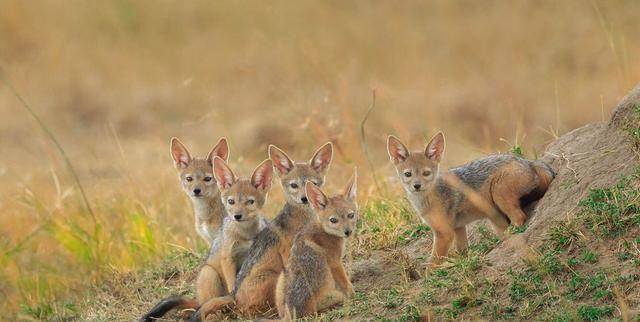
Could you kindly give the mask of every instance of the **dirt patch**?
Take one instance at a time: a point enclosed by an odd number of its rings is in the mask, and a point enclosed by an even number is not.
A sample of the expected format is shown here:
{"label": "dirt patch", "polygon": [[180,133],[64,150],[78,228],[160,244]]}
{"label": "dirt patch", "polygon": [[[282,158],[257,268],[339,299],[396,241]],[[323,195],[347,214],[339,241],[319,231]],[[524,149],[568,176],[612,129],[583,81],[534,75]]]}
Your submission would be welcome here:
{"label": "dirt patch", "polygon": [[[142,272],[113,272],[114,278],[105,282],[93,290],[87,297],[86,302],[81,305],[85,308],[77,319],[81,321],[129,321],[137,319],[141,316],[161,299],[172,294],[191,294],[199,265],[202,260],[198,255],[180,251],[172,254],[152,269]],[[175,320],[181,315],[174,313],[166,316],[171,320]]]}

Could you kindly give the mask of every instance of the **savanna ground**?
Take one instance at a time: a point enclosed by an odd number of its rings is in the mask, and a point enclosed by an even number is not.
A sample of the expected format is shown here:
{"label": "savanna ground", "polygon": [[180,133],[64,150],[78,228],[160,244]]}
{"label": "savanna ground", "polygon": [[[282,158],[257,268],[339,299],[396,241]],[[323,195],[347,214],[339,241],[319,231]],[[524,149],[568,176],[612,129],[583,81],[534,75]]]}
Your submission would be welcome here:
{"label": "savanna ground", "polygon": [[[195,234],[189,201],[180,192],[168,152],[169,137],[178,136],[197,154],[204,154],[223,135],[231,142],[231,164],[245,173],[266,157],[266,146],[273,142],[298,159],[307,159],[316,147],[330,139],[337,147],[326,190],[339,188],[355,164],[360,168],[361,229],[349,248],[358,297],[353,301],[321,318],[370,318],[374,316],[408,320],[427,317],[474,319],[580,319],[621,318],[624,305],[638,308],[638,173],[632,172],[609,176],[612,183],[584,193],[571,221],[551,227],[548,241],[510,268],[493,272],[501,278],[485,280],[491,249],[499,243],[486,229],[476,228],[470,253],[453,258],[449,267],[424,278],[421,266],[429,248],[430,232],[418,223],[403,200],[386,155],[385,136],[393,132],[417,149],[438,129],[448,137],[444,166],[452,166],[492,152],[512,150],[537,158],[555,138],[586,123],[607,121],[616,102],[638,81],[640,46],[640,4],[636,1],[566,1],[294,2],[213,2],[128,1],[78,2],[0,1],[0,72],[20,93],[56,137],[73,166],[87,198],[88,209],[72,174],[55,145],[4,83],[0,83],[0,131],[2,150],[0,161],[0,237],[0,318],[131,320],[164,294],[190,291],[192,274],[206,248]],[[377,102],[365,126],[372,172],[362,147],[360,124],[371,103],[371,89],[376,88]],[[357,267],[379,257],[393,263],[388,271],[376,273]],[[272,190],[267,214],[274,214],[283,198],[278,186]],[[576,182],[566,181],[561,186],[568,190]],[[632,126],[629,135],[640,138]]]}

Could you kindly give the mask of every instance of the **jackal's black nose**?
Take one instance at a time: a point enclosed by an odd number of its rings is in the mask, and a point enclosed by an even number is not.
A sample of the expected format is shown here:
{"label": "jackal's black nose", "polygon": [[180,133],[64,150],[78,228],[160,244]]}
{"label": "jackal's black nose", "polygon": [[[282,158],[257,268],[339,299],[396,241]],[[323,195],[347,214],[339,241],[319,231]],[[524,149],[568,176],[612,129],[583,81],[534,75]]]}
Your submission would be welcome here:
{"label": "jackal's black nose", "polygon": [[308,202],[308,198],[305,196],[301,198],[301,200],[303,204],[307,204]]}
{"label": "jackal's black nose", "polygon": [[242,214],[237,214],[235,215],[234,216],[234,217],[236,220],[240,220],[242,218]]}
{"label": "jackal's black nose", "polygon": [[199,195],[201,193],[201,189],[197,188],[193,190],[193,192],[195,195]]}
{"label": "jackal's black nose", "polygon": [[413,186],[415,190],[419,190],[421,188],[421,184],[414,184]]}
{"label": "jackal's black nose", "polygon": [[352,231],[349,229],[345,229],[344,233],[347,237],[351,235]]}

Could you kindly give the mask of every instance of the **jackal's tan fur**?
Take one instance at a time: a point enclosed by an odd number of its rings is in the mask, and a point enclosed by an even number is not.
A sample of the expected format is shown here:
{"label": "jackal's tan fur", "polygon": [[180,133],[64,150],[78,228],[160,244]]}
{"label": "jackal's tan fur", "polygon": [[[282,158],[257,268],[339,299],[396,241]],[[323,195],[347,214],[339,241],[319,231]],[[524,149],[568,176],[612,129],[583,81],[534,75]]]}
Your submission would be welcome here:
{"label": "jackal's tan fur", "polygon": [[216,305],[218,298],[231,294],[235,283],[237,272],[244,261],[255,237],[266,225],[261,213],[271,184],[273,173],[273,166],[271,160],[266,160],[255,169],[250,179],[238,179],[231,170],[221,158],[215,157],[213,163],[214,174],[221,193],[221,197],[228,215],[224,220],[221,231],[211,247],[208,257],[199,272],[196,284],[197,302],[182,298],[171,297],[161,302],[143,318],[147,321],[161,316],[174,307],[199,307],[192,319],[196,320],[205,317],[212,311],[208,308]]}
{"label": "jackal's tan fur", "polygon": [[308,198],[316,216],[294,239],[290,256],[285,269],[280,275],[276,290],[276,300],[279,314],[285,321],[305,316],[325,310],[341,303],[355,294],[353,287],[346,272],[342,261],[344,250],[345,239],[352,235],[356,227],[357,218],[356,191],[356,174],[347,183],[344,194],[329,198],[316,186],[311,183],[306,183],[306,190]]}
{"label": "jackal's tan fur", "polygon": [[274,146],[269,146],[269,154],[280,180],[287,201],[282,211],[274,220],[270,226],[259,234],[239,274],[234,294],[237,308],[248,315],[253,315],[275,304],[275,287],[279,276],[287,262],[293,239],[298,232],[312,219],[313,214],[309,206],[305,190],[305,182],[310,182],[319,186],[323,186],[333,153],[332,143],[327,143],[318,149],[308,163],[294,163],[286,153]]}
{"label": "jackal's tan fur", "polygon": [[269,154],[280,180],[286,199],[286,203],[282,210],[269,226],[258,234],[238,275],[235,288],[232,297],[222,297],[217,300],[216,307],[210,306],[211,311],[218,310],[235,302],[235,308],[247,316],[253,316],[275,306],[275,289],[279,274],[283,271],[288,259],[293,239],[298,232],[311,220],[313,214],[309,205],[304,186],[307,181],[322,187],[332,158],[332,143],[327,143],[317,150],[309,162],[305,163],[294,163],[286,153],[274,146],[269,146]]}
{"label": "jackal's tan fur", "polygon": [[228,161],[229,151],[227,140],[222,137],[205,158],[192,157],[186,147],[176,138],[172,138],[170,146],[171,155],[178,173],[182,188],[192,202],[195,218],[195,226],[197,233],[211,245],[215,239],[225,216],[224,207],[221,202],[220,197],[220,193],[213,174],[213,161],[214,157],[219,157],[226,162]]}
{"label": "jackal's tan fur", "polygon": [[424,151],[410,152],[400,140],[393,136],[389,136],[387,147],[390,158],[396,169],[409,200],[420,217],[432,228],[434,235],[434,243],[432,251],[431,266],[438,265],[447,254],[454,239],[457,249],[463,251],[467,246],[466,225],[473,221],[486,218],[491,221],[497,233],[501,235],[510,223],[515,226],[522,226],[528,218],[521,208],[524,204],[537,200],[545,193],[555,174],[547,164],[540,161],[531,161],[509,154],[491,155],[474,161],[462,166],[440,173],[439,166],[445,147],[444,134],[438,133],[431,140]]}

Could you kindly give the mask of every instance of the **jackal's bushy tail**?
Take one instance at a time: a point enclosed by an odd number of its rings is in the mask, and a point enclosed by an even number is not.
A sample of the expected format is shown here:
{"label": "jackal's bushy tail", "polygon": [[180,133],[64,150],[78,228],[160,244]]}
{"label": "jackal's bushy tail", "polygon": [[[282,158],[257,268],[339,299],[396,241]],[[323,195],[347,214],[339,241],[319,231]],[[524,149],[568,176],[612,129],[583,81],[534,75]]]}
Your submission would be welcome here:
{"label": "jackal's bushy tail", "polygon": [[552,167],[547,163],[540,160],[531,161],[531,169],[535,172],[538,179],[536,186],[528,195],[524,196],[521,200],[521,205],[526,206],[540,199],[546,192],[551,182],[555,177],[556,174]]}
{"label": "jackal's bushy tail", "polygon": [[139,321],[144,322],[151,322],[163,316],[170,311],[174,309],[184,309],[188,308],[197,309],[198,307],[198,303],[195,299],[191,299],[181,296],[172,296],[162,300],[155,306],[146,314],[142,317],[141,317]]}
{"label": "jackal's bushy tail", "polygon": [[533,168],[537,174],[539,179],[538,190],[542,190],[540,192],[544,194],[548,188],[552,180],[555,178],[556,174],[552,167],[547,163],[543,161],[537,160],[532,162]]}

